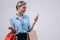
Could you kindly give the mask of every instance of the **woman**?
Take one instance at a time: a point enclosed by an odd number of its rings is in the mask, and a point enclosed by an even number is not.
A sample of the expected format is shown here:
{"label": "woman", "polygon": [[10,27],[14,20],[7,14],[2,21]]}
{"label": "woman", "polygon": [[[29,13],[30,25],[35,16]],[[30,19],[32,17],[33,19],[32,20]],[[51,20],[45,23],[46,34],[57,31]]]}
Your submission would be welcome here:
{"label": "woman", "polygon": [[18,37],[18,40],[27,40],[27,32],[30,32],[33,28],[38,19],[38,15],[34,20],[34,22],[32,26],[30,26],[30,18],[26,15],[24,15],[24,14],[26,10],[26,2],[22,1],[18,1],[16,7],[16,9],[18,13],[17,12],[16,16],[12,17],[10,20],[11,27],[8,28],[15,32],[17,37]]}

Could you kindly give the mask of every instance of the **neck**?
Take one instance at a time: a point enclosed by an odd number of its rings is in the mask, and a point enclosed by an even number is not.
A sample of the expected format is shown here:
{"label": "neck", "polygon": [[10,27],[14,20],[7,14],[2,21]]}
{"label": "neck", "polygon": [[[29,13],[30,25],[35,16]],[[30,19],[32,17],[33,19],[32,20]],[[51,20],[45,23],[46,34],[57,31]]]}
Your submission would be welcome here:
{"label": "neck", "polygon": [[23,14],[21,13],[17,13],[17,16],[22,17]]}

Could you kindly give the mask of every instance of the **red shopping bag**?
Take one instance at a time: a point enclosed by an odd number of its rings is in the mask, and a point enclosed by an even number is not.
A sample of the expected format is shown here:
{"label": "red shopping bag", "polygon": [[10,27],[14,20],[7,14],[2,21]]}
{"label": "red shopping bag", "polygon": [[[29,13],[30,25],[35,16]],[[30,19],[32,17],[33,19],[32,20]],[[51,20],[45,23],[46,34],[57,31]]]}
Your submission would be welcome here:
{"label": "red shopping bag", "polygon": [[8,33],[4,40],[15,40],[15,33],[13,32],[9,32],[11,33]]}

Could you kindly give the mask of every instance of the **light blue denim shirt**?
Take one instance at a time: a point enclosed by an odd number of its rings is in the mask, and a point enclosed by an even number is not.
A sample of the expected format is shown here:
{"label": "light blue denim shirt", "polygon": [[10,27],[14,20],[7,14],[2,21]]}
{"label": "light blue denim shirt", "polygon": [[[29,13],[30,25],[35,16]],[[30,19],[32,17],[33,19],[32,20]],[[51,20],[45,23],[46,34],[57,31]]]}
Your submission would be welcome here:
{"label": "light blue denim shirt", "polygon": [[10,19],[10,26],[11,24],[14,29],[15,29],[16,33],[16,34],[21,33],[26,33],[30,31],[29,29],[30,27],[30,19],[27,15],[23,15],[22,19],[20,20],[17,16],[17,15],[13,17]]}

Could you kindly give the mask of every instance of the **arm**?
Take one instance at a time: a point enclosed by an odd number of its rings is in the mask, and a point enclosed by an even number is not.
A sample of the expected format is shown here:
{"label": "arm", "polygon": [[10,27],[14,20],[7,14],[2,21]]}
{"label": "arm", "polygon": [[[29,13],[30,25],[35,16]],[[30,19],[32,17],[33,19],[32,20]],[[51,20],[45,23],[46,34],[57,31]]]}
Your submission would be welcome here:
{"label": "arm", "polygon": [[11,32],[15,32],[14,26],[15,26],[13,18],[11,18],[10,21],[10,26],[7,28],[11,30]]}
{"label": "arm", "polygon": [[35,17],[37,18],[35,18],[33,23],[31,27],[30,26],[30,31],[32,31],[34,27],[34,26],[38,20],[38,16]]}

